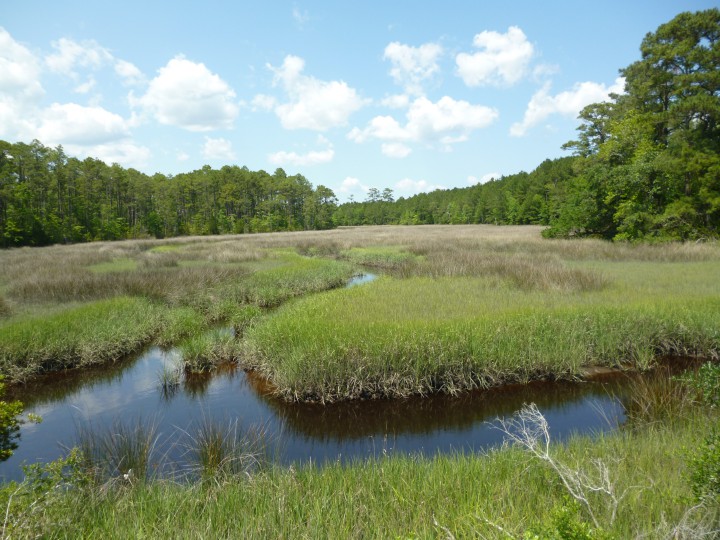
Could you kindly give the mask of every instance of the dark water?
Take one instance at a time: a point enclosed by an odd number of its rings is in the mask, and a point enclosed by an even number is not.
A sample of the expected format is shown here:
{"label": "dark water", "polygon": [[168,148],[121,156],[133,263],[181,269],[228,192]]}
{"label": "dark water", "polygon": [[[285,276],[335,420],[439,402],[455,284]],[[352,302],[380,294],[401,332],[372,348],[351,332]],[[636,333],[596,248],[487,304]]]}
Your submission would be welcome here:
{"label": "dark water", "polygon": [[106,429],[118,420],[133,423],[141,420],[154,423],[168,460],[180,462],[184,459],[181,441],[197,430],[200,423],[210,418],[227,425],[236,420],[241,426],[262,426],[277,449],[278,459],[283,463],[335,461],[369,457],[380,453],[405,452],[432,454],[439,452],[476,451],[502,443],[502,434],[489,423],[497,418],[511,415],[526,403],[536,403],[549,422],[553,437],[561,439],[574,432],[591,433],[613,429],[624,421],[623,407],[614,395],[623,393],[626,377],[610,376],[584,383],[542,382],[468,393],[454,398],[449,396],[342,403],[323,406],[315,404],[288,404],[273,398],[261,380],[238,369],[224,369],[215,374],[184,380],[172,395],[162,392],[159,383],[159,373],[164,365],[175,365],[177,353],[153,347],[137,357],[108,367],[53,375],[24,386],[9,389],[8,397],[23,400],[27,411],[40,415],[43,423],[23,425],[18,448],[12,458],[0,464],[0,479],[22,479],[21,464],[53,460],[63,455],[64,449],[77,443],[77,429]]}

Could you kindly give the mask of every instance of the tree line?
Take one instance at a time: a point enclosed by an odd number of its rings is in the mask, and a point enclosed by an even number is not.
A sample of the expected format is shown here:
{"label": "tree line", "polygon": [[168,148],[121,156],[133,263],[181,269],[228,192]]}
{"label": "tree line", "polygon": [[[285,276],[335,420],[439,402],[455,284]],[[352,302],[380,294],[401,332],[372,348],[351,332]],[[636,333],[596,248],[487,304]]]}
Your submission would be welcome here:
{"label": "tree line", "polygon": [[207,166],[192,172],[169,176],[158,174],[149,176],[131,168],[127,169],[115,163],[111,166],[92,158],[81,160],[66,155],[62,147],[50,148],[35,140],[29,144],[0,141],[0,243],[3,247],[121,239],[153,236],[157,238],[184,235],[262,232],[329,228],[334,226],[332,218],[338,202],[332,190],[320,184],[315,189],[303,175],[288,176],[280,167],[272,175],[264,171],[250,171],[247,167],[225,166],[218,170]]}

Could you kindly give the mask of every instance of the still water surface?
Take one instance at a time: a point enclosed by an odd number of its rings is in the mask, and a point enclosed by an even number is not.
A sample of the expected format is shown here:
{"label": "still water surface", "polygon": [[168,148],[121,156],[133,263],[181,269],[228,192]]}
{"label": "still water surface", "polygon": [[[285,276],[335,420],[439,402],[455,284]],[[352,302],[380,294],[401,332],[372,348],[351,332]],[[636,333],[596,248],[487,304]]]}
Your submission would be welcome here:
{"label": "still water surface", "polygon": [[364,401],[326,405],[285,403],[274,398],[260,379],[239,369],[223,369],[212,375],[194,377],[184,380],[171,396],[163,392],[159,384],[159,373],[164,365],[172,366],[178,361],[176,352],[153,347],[138,356],[108,367],[51,375],[27,385],[11,389],[9,397],[23,400],[27,411],[40,415],[43,423],[23,425],[18,448],[12,458],[0,465],[0,479],[22,479],[21,464],[56,459],[75,443],[78,429],[97,428],[101,431],[119,420],[134,423],[140,420],[155,423],[161,447],[170,448],[169,456],[182,469],[183,439],[196,432],[200,423],[210,418],[227,425],[236,420],[241,427],[262,426],[277,446],[278,459],[285,464],[311,461],[316,463],[361,458],[392,452],[434,453],[460,451],[468,452],[482,450],[502,443],[502,434],[490,424],[497,418],[511,415],[526,403],[536,403],[549,422],[553,437],[561,439],[574,432],[591,433],[613,429],[624,421],[623,407],[615,396],[623,394],[627,378],[620,376],[606,376],[584,383],[544,382],[466,393],[458,397],[441,395],[422,398]]}

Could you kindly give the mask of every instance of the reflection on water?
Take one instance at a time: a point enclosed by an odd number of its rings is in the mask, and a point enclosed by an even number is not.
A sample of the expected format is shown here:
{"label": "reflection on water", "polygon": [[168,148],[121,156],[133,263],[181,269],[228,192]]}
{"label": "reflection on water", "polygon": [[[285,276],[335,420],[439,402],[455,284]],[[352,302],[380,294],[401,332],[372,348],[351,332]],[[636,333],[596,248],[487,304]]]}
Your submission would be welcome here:
{"label": "reflection on water", "polygon": [[[102,428],[120,420],[133,421],[139,418],[156,423],[159,435],[168,449],[179,447],[178,438],[191,433],[195,425],[208,417],[224,423],[238,419],[244,426],[261,425],[281,448],[280,462],[321,462],[369,457],[381,451],[420,452],[428,454],[456,451],[477,451],[502,442],[502,434],[490,424],[495,418],[511,415],[525,403],[535,402],[547,419],[555,438],[563,438],[574,432],[589,433],[612,429],[624,421],[623,407],[614,395],[622,396],[627,383],[627,377],[607,375],[584,383],[542,382],[468,393],[455,397],[443,395],[410,399],[363,401],[327,405],[283,403],[274,398],[264,381],[231,366],[215,373],[186,377],[173,393],[162,393],[158,376],[163,366],[176,366],[178,353],[153,347],[138,356],[105,367],[50,375],[26,385],[8,389],[8,398],[23,400],[27,411],[43,416],[42,424],[23,424],[18,449],[10,460],[0,464],[0,478],[21,479],[20,464],[57,459],[75,442],[78,429],[90,426]],[[169,450],[168,455],[181,462],[183,453]]]}

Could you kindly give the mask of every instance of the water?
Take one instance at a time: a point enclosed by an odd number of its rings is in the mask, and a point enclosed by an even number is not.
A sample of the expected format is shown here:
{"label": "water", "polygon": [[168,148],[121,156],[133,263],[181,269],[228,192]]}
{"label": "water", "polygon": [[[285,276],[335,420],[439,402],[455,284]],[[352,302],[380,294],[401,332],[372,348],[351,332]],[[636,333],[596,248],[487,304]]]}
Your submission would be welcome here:
{"label": "water", "polygon": [[237,420],[241,426],[262,425],[277,446],[277,457],[283,464],[357,459],[392,452],[433,454],[439,452],[474,452],[502,443],[502,433],[490,423],[497,418],[511,415],[526,403],[536,403],[549,422],[553,438],[562,439],[573,433],[593,433],[613,429],[624,421],[623,407],[612,394],[622,394],[626,378],[607,375],[585,383],[543,382],[468,393],[455,397],[441,395],[423,398],[350,402],[327,405],[286,403],[275,399],[261,379],[229,366],[212,375],[192,377],[183,381],[171,396],[161,390],[158,375],[164,365],[175,365],[177,352],[152,347],[136,357],[102,368],[48,375],[30,384],[9,389],[8,398],[23,400],[27,412],[41,415],[43,423],[22,425],[18,449],[9,460],[0,464],[0,479],[22,479],[21,463],[48,462],[62,456],[76,441],[78,428],[106,428],[119,420],[133,423],[140,419],[156,424],[161,450],[182,469],[187,441],[204,419],[211,418],[228,425]]}

